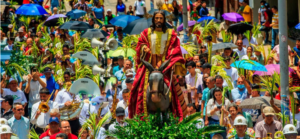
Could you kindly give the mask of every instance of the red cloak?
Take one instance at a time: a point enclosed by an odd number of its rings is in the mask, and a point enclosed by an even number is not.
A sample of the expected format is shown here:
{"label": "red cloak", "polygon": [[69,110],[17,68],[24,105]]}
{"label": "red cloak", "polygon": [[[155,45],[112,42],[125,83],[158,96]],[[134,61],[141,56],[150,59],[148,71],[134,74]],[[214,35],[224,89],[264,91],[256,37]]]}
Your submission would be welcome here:
{"label": "red cloak", "polygon": [[[143,52],[142,47],[146,45],[149,49],[150,47],[149,37],[151,33],[151,29],[145,29],[141,34],[136,49],[136,61],[135,65],[137,70],[135,78],[132,89],[130,93],[130,100],[128,108],[129,112],[129,118],[133,118],[136,115],[145,114],[147,116],[148,112],[144,110],[147,109],[146,100],[146,90],[148,86],[148,77],[150,73],[146,68],[141,62],[140,59]],[[168,40],[166,45],[165,54],[165,61],[170,59],[170,63],[167,68],[164,69],[163,73],[167,72],[169,73],[164,74],[164,82],[169,86],[171,74],[171,68],[175,63],[179,63],[184,64],[184,59],[181,52],[180,45],[180,41],[177,36],[174,30],[168,29]],[[183,119],[183,115],[179,99],[175,90],[175,86],[173,82],[170,88],[172,100],[171,105],[172,103],[171,109],[173,114],[178,117],[180,121]],[[151,63],[150,58],[150,51],[143,56],[145,61]]]}

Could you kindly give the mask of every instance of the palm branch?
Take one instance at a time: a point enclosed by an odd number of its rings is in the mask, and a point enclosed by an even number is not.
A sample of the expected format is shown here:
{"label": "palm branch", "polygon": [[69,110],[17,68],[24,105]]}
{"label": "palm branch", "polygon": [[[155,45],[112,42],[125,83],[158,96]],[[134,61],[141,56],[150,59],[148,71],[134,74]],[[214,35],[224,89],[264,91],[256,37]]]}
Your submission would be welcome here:
{"label": "palm branch", "polygon": [[257,24],[254,24],[252,30],[251,31],[253,35],[253,37],[257,37],[258,35],[258,34],[262,33],[260,31],[261,25]]}
{"label": "palm branch", "polygon": [[182,122],[179,123],[184,125],[187,124],[188,125],[194,122],[203,117],[201,114],[201,112],[197,112],[183,119]]}
{"label": "palm branch", "polygon": [[45,21],[43,22],[41,22],[37,27],[37,31],[36,32],[42,31],[41,30],[42,25],[43,26],[45,25],[43,25]]}
{"label": "palm branch", "polygon": [[233,38],[232,39],[232,34],[229,32],[225,32],[225,30],[222,30],[221,33],[223,41],[224,42],[231,42]]}
{"label": "palm branch", "polygon": [[28,138],[31,139],[39,139],[39,136],[34,129],[35,128],[31,128],[30,132],[29,130]]}
{"label": "palm branch", "polygon": [[183,43],[185,44],[181,44],[184,49],[188,52],[188,57],[192,57],[197,54],[197,46],[192,44],[193,43]]}

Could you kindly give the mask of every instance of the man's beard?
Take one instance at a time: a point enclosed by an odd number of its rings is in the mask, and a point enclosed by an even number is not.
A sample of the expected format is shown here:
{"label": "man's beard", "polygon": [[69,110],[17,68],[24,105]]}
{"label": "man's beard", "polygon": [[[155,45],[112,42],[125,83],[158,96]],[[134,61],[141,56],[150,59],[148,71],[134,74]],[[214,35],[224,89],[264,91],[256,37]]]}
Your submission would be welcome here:
{"label": "man's beard", "polygon": [[161,23],[157,23],[155,24],[156,28],[162,28],[162,24]]}

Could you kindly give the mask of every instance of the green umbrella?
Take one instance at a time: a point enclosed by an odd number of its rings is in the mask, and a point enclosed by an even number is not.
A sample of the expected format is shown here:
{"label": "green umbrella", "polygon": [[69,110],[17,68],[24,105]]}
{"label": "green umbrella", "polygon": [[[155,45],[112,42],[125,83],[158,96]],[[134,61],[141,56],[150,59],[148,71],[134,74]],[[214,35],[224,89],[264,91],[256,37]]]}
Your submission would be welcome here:
{"label": "green umbrella", "polygon": [[117,57],[121,55],[125,57],[134,57],[135,54],[136,56],[136,51],[133,49],[132,48],[118,47],[117,49],[113,51],[109,51],[108,55],[111,57]]}

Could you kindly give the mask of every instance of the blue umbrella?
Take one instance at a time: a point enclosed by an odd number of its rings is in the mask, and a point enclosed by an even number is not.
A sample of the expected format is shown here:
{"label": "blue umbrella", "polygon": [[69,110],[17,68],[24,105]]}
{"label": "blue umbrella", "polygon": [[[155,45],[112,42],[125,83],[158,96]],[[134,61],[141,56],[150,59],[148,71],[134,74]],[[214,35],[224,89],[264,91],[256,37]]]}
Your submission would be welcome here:
{"label": "blue umbrella", "polygon": [[215,20],[216,18],[209,16],[205,16],[207,17],[202,17],[197,20],[198,23],[205,21]]}
{"label": "blue umbrella", "polygon": [[66,16],[71,18],[72,19],[76,19],[80,18],[80,17],[85,15],[87,13],[85,11],[76,9],[75,10],[69,11],[66,15]]}
{"label": "blue umbrella", "polygon": [[37,4],[23,4],[25,5],[21,5],[16,11],[16,14],[28,16],[38,16],[46,14],[48,14],[46,10],[41,6]]}
{"label": "blue umbrella", "polygon": [[128,24],[133,21],[138,19],[140,18],[136,16],[126,15],[121,15],[119,16],[118,16],[110,20],[110,23],[113,25],[118,26],[124,28],[128,25],[126,24]]}
{"label": "blue umbrella", "polygon": [[295,28],[300,30],[300,23],[296,25]]}
{"label": "blue umbrella", "polygon": [[239,60],[241,61],[236,61],[230,65],[232,67],[244,69],[248,70],[259,71],[263,71],[267,72],[267,70],[264,65],[261,64],[255,61],[251,60],[249,60],[253,63],[248,62],[248,60]]}
{"label": "blue umbrella", "polygon": [[80,21],[68,21],[70,22],[66,22],[59,27],[61,29],[70,29],[70,28],[74,22],[76,24],[80,23]]}

